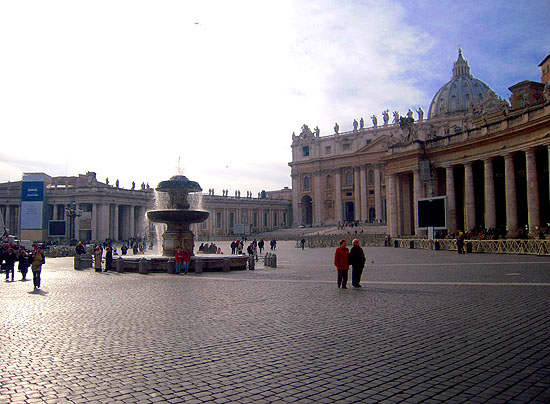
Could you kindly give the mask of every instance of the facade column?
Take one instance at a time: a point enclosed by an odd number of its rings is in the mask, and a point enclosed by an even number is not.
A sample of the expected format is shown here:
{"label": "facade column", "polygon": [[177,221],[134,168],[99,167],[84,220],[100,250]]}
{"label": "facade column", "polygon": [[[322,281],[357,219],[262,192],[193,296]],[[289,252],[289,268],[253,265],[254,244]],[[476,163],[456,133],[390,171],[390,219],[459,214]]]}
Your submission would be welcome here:
{"label": "facade column", "polygon": [[396,174],[392,174],[387,177],[388,190],[387,194],[389,199],[389,220],[390,236],[394,237],[398,236],[398,208],[396,188]]}
{"label": "facade column", "polygon": [[466,221],[466,230],[474,230],[476,222],[475,213],[474,183],[473,176],[473,171],[472,162],[467,162],[464,167],[465,167],[465,188],[464,192]]}
{"label": "facade column", "polygon": [[381,178],[380,165],[376,164],[374,172],[375,192],[375,216],[377,222],[382,223],[384,218],[384,214],[382,206]]}
{"label": "facade column", "polygon": [[354,220],[361,220],[361,191],[364,186],[361,186],[360,177],[360,171],[359,167],[355,167],[354,170]]}
{"label": "facade column", "polygon": [[535,149],[533,148],[526,151],[526,160],[527,182],[527,194],[528,216],[529,234],[538,234],[540,223],[539,200],[538,183],[536,167],[536,160]]}
{"label": "facade column", "polygon": [[360,218],[362,222],[367,223],[368,221],[368,217],[367,194],[367,185],[366,166],[361,164],[360,171],[360,185],[361,189],[360,196],[361,201],[360,212]]}
{"label": "facade column", "polygon": [[136,236],[135,229],[135,214],[134,207],[135,206],[131,205],[129,207],[129,217],[130,217],[129,221],[130,221],[129,225],[130,233],[130,237],[134,237]]}
{"label": "facade column", "polygon": [[335,191],[334,195],[335,201],[335,220],[338,224],[342,224],[343,222],[342,196],[341,175],[341,169],[337,168],[335,172]]}
{"label": "facade column", "polygon": [[53,204],[52,220],[57,220],[58,216],[58,206],[57,204]]}
{"label": "facade column", "polygon": [[491,158],[484,159],[484,177],[485,199],[485,225],[486,229],[496,228],[496,220],[495,197],[494,181],[493,170],[493,162]]}
{"label": "facade column", "polygon": [[419,230],[417,202],[420,198],[424,197],[424,194],[422,184],[420,177],[420,173],[419,168],[413,171],[413,201],[414,223],[414,229],[415,235],[419,236]]}
{"label": "facade column", "polygon": [[512,153],[504,156],[505,162],[505,172],[506,216],[507,231],[514,236],[518,233],[517,202],[515,175],[513,157]]}
{"label": "facade column", "polygon": [[[301,210],[299,207],[299,179],[297,174],[291,174],[292,180],[292,227],[298,227],[301,223]],[[251,218],[250,224],[254,224],[253,223]]]}
{"label": "facade column", "polygon": [[6,207],[4,221],[5,219],[5,226],[10,232],[14,229],[11,229],[11,205],[7,204]]}
{"label": "facade column", "polygon": [[91,215],[91,233],[92,231],[91,238],[92,240],[99,241],[97,231],[97,222],[98,206],[95,202],[90,205],[92,206]]}
{"label": "facade column", "polygon": [[[80,222],[79,224],[80,217],[78,216],[73,219],[74,223],[74,230],[75,238],[78,240],[80,240],[80,234],[79,236],[80,226]],[[75,207],[77,210],[81,208],[80,207],[75,201]]]}
{"label": "facade column", "polygon": [[118,204],[114,204],[113,221],[113,240],[115,241],[119,241],[119,206]]}
{"label": "facade column", "polygon": [[322,205],[321,180],[321,175],[320,171],[318,171],[313,173],[312,180],[313,189],[314,193],[313,218],[313,224],[316,226],[322,226]]}
{"label": "facade column", "polygon": [[446,172],[446,191],[447,197],[448,219],[448,223],[447,225],[449,233],[455,233],[457,229],[456,210],[456,199],[455,192],[454,175],[453,166],[445,166]]}

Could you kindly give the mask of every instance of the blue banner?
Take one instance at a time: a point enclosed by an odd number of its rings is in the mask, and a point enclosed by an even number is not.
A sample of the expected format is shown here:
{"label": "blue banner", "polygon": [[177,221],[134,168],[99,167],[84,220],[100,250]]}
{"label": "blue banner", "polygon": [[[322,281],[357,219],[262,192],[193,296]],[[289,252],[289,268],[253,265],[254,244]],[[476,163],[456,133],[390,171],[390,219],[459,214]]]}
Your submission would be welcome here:
{"label": "blue banner", "polygon": [[22,181],[22,201],[44,201],[44,182],[36,181]]}

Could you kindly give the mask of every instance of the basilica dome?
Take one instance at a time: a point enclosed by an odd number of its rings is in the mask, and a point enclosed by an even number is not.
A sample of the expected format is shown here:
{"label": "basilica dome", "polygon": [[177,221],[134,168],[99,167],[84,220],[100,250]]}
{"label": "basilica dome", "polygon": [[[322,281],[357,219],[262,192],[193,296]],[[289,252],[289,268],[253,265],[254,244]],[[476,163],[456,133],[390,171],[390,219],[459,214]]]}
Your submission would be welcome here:
{"label": "basilica dome", "polygon": [[453,68],[453,75],[450,81],[443,85],[435,95],[430,105],[428,118],[433,118],[441,116],[450,115],[467,112],[469,107],[478,106],[486,99],[494,93],[488,85],[472,76],[470,72],[470,68],[467,61],[463,58],[461,49],[459,49],[458,57]]}

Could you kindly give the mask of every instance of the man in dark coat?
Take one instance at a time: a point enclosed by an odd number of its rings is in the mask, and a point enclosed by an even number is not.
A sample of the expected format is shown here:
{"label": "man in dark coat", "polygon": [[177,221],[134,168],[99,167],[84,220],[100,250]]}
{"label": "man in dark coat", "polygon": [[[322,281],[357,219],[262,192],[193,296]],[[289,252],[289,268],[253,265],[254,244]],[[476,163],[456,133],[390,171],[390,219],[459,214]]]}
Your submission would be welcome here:
{"label": "man in dark coat", "polygon": [[359,244],[359,240],[355,239],[353,241],[353,246],[350,251],[349,256],[349,263],[352,267],[352,286],[357,288],[361,287],[360,282],[361,277],[363,269],[365,264],[366,258],[363,250]]}

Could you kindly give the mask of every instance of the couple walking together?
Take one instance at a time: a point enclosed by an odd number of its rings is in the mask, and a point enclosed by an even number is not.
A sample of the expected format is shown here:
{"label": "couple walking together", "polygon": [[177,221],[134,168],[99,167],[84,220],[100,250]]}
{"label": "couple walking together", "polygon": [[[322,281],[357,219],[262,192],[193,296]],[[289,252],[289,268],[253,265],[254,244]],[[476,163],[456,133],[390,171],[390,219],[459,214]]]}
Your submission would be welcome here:
{"label": "couple walking together", "polygon": [[347,244],[346,240],[341,240],[338,247],[335,252],[334,261],[338,274],[337,280],[338,288],[347,289],[347,285],[349,265],[352,265],[352,286],[357,288],[361,287],[360,282],[361,275],[366,261],[366,258],[363,250],[359,245],[359,241],[355,238],[353,241],[353,247],[349,250],[346,245]]}

